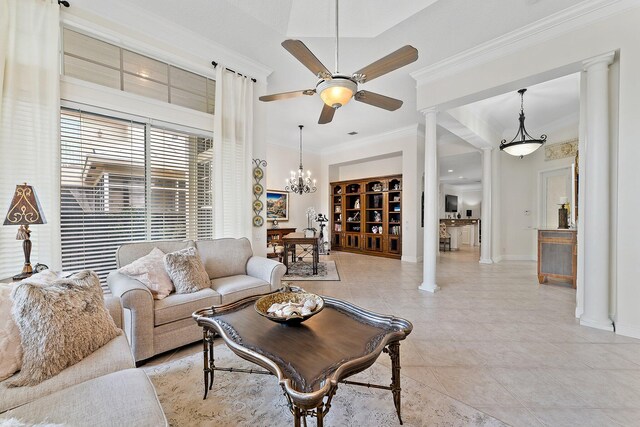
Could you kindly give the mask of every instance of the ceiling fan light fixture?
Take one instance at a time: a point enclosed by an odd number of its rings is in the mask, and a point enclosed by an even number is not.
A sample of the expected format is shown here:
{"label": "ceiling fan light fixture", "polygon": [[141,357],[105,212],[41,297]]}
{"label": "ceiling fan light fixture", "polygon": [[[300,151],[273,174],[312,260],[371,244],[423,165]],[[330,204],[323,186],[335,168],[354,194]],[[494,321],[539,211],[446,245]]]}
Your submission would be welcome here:
{"label": "ceiling fan light fixture", "polygon": [[336,109],[348,103],[355,93],[357,89],[357,84],[350,79],[345,77],[334,77],[334,79],[321,81],[317,86],[316,91],[320,96],[322,100],[326,105]]}

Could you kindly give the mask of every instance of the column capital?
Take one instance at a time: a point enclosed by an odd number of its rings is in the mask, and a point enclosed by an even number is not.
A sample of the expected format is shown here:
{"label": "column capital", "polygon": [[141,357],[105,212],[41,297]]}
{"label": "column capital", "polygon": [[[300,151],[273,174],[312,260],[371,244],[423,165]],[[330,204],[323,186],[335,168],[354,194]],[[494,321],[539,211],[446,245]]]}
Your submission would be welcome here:
{"label": "column capital", "polygon": [[434,107],[430,107],[428,108],[427,108],[419,110],[419,112],[426,116],[430,114],[435,114],[439,111]]}
{"label": "column capital", "polygon": [[593,57],[583,61],[583,68],[586,72],[592,66],[600,64],[604,64],[608,66],[612,64],[614,60],[616,51],[611,51],[594,57]]}
{"label": "column capital", "polygon": [[484,152],[490,152],[495,148],[493,147],[483,147],[480,149]]}

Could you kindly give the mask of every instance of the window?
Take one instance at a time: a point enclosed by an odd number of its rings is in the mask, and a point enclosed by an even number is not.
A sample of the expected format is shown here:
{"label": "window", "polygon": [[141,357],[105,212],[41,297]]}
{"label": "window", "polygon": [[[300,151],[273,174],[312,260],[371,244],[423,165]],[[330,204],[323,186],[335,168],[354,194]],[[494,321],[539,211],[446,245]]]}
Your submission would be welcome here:
{"label": "window", "polygon": [[150,124],[99,115],[76,110],[62,109],[61,116],[61,217],[62,265],[65,271],[75,271],[86,268],[95,270],[103,282],[109,272],[116,269],[115,250],[123,243],[133,241],[199,238],[213,238],[212,185],[212,140],[196,134],[165,129]]}
{"label": "window", "polygon": [[120,90],[207,113],[214,114],[215,106],[215,81],[166,63],[65,28],[63,34],[64,53],[63,58],[64,74],[76,78]]}

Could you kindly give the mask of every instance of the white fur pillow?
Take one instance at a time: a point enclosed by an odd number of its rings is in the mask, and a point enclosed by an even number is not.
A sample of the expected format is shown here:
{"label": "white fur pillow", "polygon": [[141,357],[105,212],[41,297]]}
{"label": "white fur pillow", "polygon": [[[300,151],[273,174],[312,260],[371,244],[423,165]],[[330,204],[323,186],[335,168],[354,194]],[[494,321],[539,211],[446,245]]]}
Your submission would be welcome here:
{"label": "white fur pillow", "polygon": [[171,253],[165,255],[164,259],[165,267],[175,286],[177,293],[192,293],[211,286],[209,277],[196,248],[190,247],[182,250]]}
{"label": "white fur pillow", "polygon": [[39,280],[25,279],[15,287],[12,294],[13,302],[13,317],[20,331],[22,345],[24,350],[21,371],[14,377],[6,381],[7,387],[14,387],[37,384],[56,375],[66,368],[80,361],[122,333],[116,326],[105,306],[103,293],[98,276],[92,271],[84,270],[68,278],[57,279],[48,284],[42,284]]}
{"label": "white fur pillow", "polygon": [[13,303],[10,295],[15,285],[9,284],[0,284],[0,381],[3,381],[11,376],[21,368],[22,364],[22,355],[23,351],[21,343],[20,333],[12,317],[12,309]]}
{"label": "white fur pillow", "polygon": [[165,253],[158,248],[154,248],[149,254],[119,269],[119,272],[139,281],[145,285],[151,292],[154,298],[158,300],[162,299],[169,295],[174,289],[174,285],[171,280],[165,269],[164,260]]}

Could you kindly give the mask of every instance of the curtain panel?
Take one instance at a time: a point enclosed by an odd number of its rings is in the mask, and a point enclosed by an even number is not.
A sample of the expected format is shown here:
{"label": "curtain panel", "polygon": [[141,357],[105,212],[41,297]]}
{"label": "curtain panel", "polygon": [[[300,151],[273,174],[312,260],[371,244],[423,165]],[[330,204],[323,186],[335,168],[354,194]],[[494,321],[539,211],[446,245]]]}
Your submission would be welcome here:
{"label": "curtain panel", "polygon": [[215,238],[231,237],[236,238],[245,237],[251,240],[252,234],[251,200],[252,196],[251,165],[253,141],[253,83],[250,79],[226,70],[223,64],[217,66],[216,85],[216,108],[214,128],[214,169],[213,173],[214,211],[214,234]]}
{"label": "curtain panel", "polygon": [[[25,182],[33,185],[42,207],[47,224],[31,226],[33,247],[31,257],[32,265],[39,262],[56,269],[60,269],[60,236],[59,215],[60,193],[59,102],[59,6],[55,0],[3,0],[0,4],[0,206],[2,218],[6,215],[16,185]],[[4,278],[20,272],[24,259],[20,241],[16,240],[17,227],[0,225],[0,276]]]}

